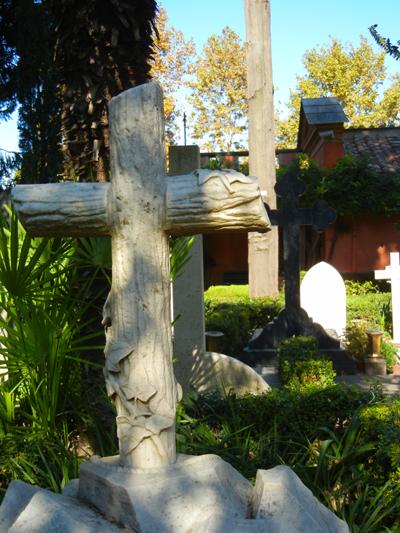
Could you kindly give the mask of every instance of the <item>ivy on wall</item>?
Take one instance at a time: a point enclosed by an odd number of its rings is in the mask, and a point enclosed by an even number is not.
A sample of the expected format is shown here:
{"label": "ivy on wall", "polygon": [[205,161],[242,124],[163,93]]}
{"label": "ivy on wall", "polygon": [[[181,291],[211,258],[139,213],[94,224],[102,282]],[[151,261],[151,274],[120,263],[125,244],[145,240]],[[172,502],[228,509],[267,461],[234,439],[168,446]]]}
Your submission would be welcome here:
{"label": "ivy on wall", "polygon": [[277,180],[289,170],[296,172],[306,185],[306,189],[301,198],[301,203],[304,207],[310,206],[318,199],[325,199],[329,205],[335,209],[338,217],[349,216],[355,216],[363,214],[388,214],[400,212],[400,174],[380,174],[370,166],[367,157],[355,157],[348,155],[340,159],[334,167],[327,169],[320,168],[317,163],[302,153],[292,164],[277,171]]}

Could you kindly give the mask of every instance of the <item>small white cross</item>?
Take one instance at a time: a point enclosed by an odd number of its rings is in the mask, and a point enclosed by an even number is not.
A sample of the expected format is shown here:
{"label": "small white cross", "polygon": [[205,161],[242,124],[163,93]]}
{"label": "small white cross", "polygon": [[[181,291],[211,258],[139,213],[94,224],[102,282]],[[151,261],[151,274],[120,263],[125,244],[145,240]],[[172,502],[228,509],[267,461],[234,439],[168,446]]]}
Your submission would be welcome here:
{"label": "small white cross", "polygon": [[385,270],[375,270],[375,279],[386,279],[390,281],[391,285],[392,318],[393,326],[393,343],[400,343],[400,267],[399,252],[390,252],[390,265],[386,266]]}

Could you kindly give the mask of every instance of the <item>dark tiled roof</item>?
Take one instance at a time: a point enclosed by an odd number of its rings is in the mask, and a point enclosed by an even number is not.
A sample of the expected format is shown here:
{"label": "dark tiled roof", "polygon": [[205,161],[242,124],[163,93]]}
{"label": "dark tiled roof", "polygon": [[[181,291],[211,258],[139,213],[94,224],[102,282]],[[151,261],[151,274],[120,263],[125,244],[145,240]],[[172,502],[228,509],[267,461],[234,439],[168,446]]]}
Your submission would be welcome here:
{"label": "dark tiled roof", "polygon": [[328,124],[335,124],[348,122],[348,120],[339,101],[335,98],[331,97],[324,97],[320,98],[306,98],[301,100],[301,108],[309,125]]}
{"label": "dark tiled roof", "polygon": [[400,173],[400,128],[367,128],[365,129],[348,129],[343,132],[343,139],[344,151],[355,156],[366,155],[372,168],[381,173]]}

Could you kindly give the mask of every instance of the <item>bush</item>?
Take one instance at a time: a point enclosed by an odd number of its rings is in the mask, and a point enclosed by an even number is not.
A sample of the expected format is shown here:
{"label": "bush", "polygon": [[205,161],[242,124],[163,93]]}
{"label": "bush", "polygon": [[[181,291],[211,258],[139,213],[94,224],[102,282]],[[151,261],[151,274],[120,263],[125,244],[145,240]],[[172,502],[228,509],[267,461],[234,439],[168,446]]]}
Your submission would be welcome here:
{"label": "bush", "polygon": [[298,360],[305,360],[317,357],[318,355],[318,343],[316,337],[306,336],[299,336],[283,340],[279,345],[278,352],[279,360],[287,360],[290,362]]}
{"label": "bush", "polygon": [[280,344],[278,350],[278,355],[279,367],[282,383],[287,386],[294,389],[305,386],[326,387],[334,385],[334,379],[336,375],[332,365],[332,361],[320,355],[318,348],[318,343],[316,338],[308,336],[299,336],[283,340]]}
{"label": "bush", "polygon": [[[357,360],[361,361],[370,354],[369,340],[368,337],[367,332],[370,327],[370,323],[364,320],[355,320],[352,324],[347,327],[345,333],[345,344],[346,348]],[[397,360],[397,353],[396,349],[387,336],[384,335],[381,346],[381,356],[385,359],[387,367],[387,373],[392,373]]]}
{"label": "bush", "polygon": [[384,359],[385,359],[387,368],[387,373],[392,373],[394,369],[394,367],[397,361],[397,351],[395,347],[390,341],[384,340],[383,341],[381,347],[381,354]]}
{"label": "bush", "polygon": [[274,390],[267,394],[240,398],[232,395],[222,398],[217,394],[197,395],[188,398],[178,406],[177,433],[177,444],[179,453],[194,454],[215,453],[227,460],[247,478],[253,480],[258,468],[271,468],[279,464],[288,464],[320,500],[348,522],[351,531],[366,532],[397,531],[400,509],[400,469],[398,461],[399,437],[397,433],[397,448],[394,432],[390,433],[390,428],[399,429],[400,399],[393,403],[383,401],[378,391],[363,391],[343,385],[336,385],[328,388],[294,390],[286,389]]}
{"label": "bush", "polygon": [[357,319],[352,322],[346,327],[345,334],[345,339],[344,343],[347,349],[353,357],[360,361],[362,361],[368,354],[369,349],[368,342],[368,336],[366,332],[371,327],[369,322],[361,319]]}
{"label": "bush", "polygon": [[378,285],[372,281],[364,281],[362,282],[354,280],[345,280],[346,294],[348,296],[358,296],[360,295],[381,293]]}
{"label": "bush", "polygon": [[224,333],[224,337],[220,341],[220,352],[236,357],[241,354],[256,328],[263,327],[277,316],[282,307],[282,300],[272,298],[259,298],[253,299],[248,297],[248,286],[232,286],[210,287],[205,294],[205,325],[207,331],[220,331]]}
{"label": "bush", "polygon": [[390,303],[391,297],[390,293],[369,293],[361,295],[349,295],[347,298],[347,325],[351,325],[356,320],[362,320],[368,323],[367,329],[382,329],[390,333],[392,328],[391,305]]}
{"label": "bush", "polygon": [[359,417],[361,421],[361,426],[365,436],[369,439],[377,442],[377,447],[378,451],[377,456],[379,466],[386,474],[393,470],[400,469],[400,399],[385,398],[385,401],[378,404],[364,407],[360,410]]}

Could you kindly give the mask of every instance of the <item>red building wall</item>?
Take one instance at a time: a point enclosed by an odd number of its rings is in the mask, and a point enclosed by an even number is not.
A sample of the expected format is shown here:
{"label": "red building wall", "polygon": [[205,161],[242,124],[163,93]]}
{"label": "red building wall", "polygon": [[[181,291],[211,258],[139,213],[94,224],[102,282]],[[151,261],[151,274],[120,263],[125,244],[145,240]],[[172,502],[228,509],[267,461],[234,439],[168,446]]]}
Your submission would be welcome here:
{"label": "red building wall", "polygon": [[212,285],[220,285],[229,282],[235,284],[239,282],[246,283],[248,268],[248,254],[247,233],[235,233],[217,234],[203,235],[203,246],[205,285],[206,288]]}
{"label": "red building wall", "polygon": [[395,215],[365,215],[352,219],[345,220],[339,224],[330,225],[325,232],[325,260],[331,264],[342,273],[363,273],[385,268],[390,262],[389,253],[395,251],[400,251],[400,214]]}

